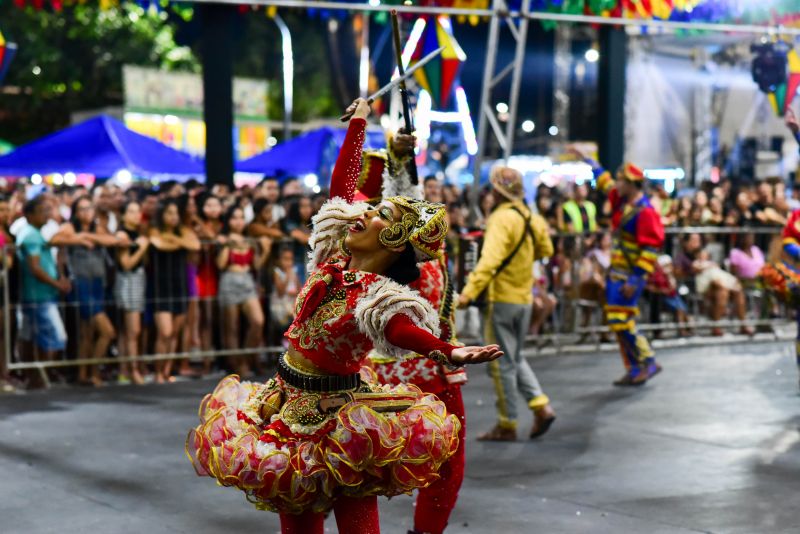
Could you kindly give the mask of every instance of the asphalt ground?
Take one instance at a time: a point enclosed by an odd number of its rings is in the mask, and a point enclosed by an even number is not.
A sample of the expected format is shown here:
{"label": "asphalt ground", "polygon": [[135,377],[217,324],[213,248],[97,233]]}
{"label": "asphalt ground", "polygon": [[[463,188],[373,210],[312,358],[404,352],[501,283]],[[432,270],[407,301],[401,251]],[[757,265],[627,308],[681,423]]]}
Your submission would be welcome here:
{"label": "asphalt ground", "polygon": [[[448,533],[701,533],[800,533],[800,397],[792,343],[743,343],[659,350],[664,372],[641,389],[617,389],[610,384],[621,372],[620,358],[612,353],[565,354],[533,358],[532,363],[559,416],[549,434],[534,443],[524,438],[532,421],[523,408],[519,441],[512,443],[479,443],[474,437],[494,424],[493,391],[483,368],[471,369],[471,381],[464,389],[468,420],[467,474]],[[184,438],[196,421],[197,404],[219,377],[165,385],[113,386],[97,389],[66,387],[0,397],[0,533],[250,533],[278,533],[277,515],[254,510],[236,489],[217,487],[211,479],[197,477],[183,452]],[[411,525],[414,499],[405,496],[380,502],[382,529],[386,534],[404,534]],[[325,524],[330,532],[337,532],[332,518]]]}

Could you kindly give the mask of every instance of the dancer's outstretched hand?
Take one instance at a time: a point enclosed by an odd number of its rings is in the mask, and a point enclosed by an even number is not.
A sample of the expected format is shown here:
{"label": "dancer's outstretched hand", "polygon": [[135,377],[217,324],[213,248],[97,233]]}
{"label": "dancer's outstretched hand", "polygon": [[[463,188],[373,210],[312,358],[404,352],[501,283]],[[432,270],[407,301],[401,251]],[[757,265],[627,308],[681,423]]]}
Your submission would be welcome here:
{"label": "dancer's outstretched hand", "polygon": [[487,346],[474,346],[458,347],[451,352],[450,358],[452,362],[458,365],[469,364],[477,364],[492,361],[500,357],[504,354],[498,345],[489,345]]}

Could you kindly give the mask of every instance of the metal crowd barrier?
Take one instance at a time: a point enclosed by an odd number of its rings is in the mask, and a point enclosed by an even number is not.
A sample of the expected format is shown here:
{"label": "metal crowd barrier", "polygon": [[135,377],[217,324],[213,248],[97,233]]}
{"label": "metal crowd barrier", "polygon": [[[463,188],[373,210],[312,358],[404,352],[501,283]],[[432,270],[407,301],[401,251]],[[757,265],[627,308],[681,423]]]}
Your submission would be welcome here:
{"label": "metal crowd barrier", "polygon": [[[552,345],[558,353],[564,347],[573,347],[577,344],[597,347],[601,346],[600,335],[610,333],[607,327],[602,325],[602,309],[599,301],[585,300],[579,296],[578,287],[580,279],[578,270],[580,263],[588,251],[585,247],[587,238],[598,238],[609,229],[604,229],[594,232],[558,232],[551,235],[556,250],[567,242],[569,249],[564,252],[572,267],[571,275],[572,285],[568,291],[553,290],[553,280],[549,280],[548,287],[557,300],[554,316],[550,321],[551,327],[547,333],[526,336],[527,346],[539,347],[543,344]],[[677,332],[682,329],[694,331],[696,339],[703,338],[698,333],[717,328],[727,331],[744,327],[753,327],[766,330],[773,339],[780,339],[779,330],[795,322],[781,304],[772,302],[769,295],[763,289],[757,297],[763,307],[779,306],[780,311],[776,319],[768,319],[752,314],[759,311],[748,305],[748,317],[743,320],[725,319],[714,321],[699,314],[699,310],[689,311],[690,320],[685,323],[658,320],[654,322],[647,321],[647,309],[641,309],[642,313],[636,325],[643,332]],[[680,236],[696,233],[717,244],[724,258],[728,257],[733,244],[731,237],[742,234],[755,234],[765,243],[779,235],[783,228],[774,226],[755,227],[665,227],[667,239],[664,252],[674,258],[680,249]],[[467,276],[475,266],[479,257],[480,237],[463,238],[459,237],[457,251],[451,265],[456,271],[454,278],[457,288],[463,287]],[[580,307],[592,307],[592,325],[583,327],[578,325]],[[754,297],[754,292],[745,288],[745,294],[749,301]],[[766,261],[770,261],[768,247],[762,247]],[[640,304],[644,308],[649,302],[646,296]],[[649,295],[653,299],[658,299],[658,295]],[[694,299],[703,299],[695,294]]]}
{"label": "metal crowd barrier", "polygon": [[[21,267],[16,257],[16,267],[10,271],[2,261],[0,276],[2,283],[4,357],[9,371],[36,369],[47,380],[45,369],[83,365],[114,365],[138,362],[145,364],[167,360],[202,360],[223,357],[240,357],[256,354],[262,357],[282,353],[285,347],[265,342],[260,347],[224,349],[220,339],[212,341],[212,346],[198,350],[181,350],[166,354],[154,354],[151,349],[156,325],[148,322],[146,311],[142,318],[142,329],[150,328],[150,338],[143,336],[142,353],[137,356],[107,356],[98,359],[76,353],[75,344],[80,335],[81,321],[75,317],[79,314],[80,303],[64,299],[59,302],[59,310],[67,332],[69,348],[52,361],[21,361],[15,346],[17,317],[22,305],[18,298],[12,298],[12,288],[21,292]],[[526,338],[530,346],[548,342],[559,348],[578,344],[600,347],[600,337],[608,328],[596,323],[581,328],[573,321],[555,320],[551,332]],[[687,328],[695,331],[716,328],[730,329],[745,326],[775,328],[788,324],[788,320],[748,317],[745,321],[731,320],[712,321],[695,319],[685,324],[666,322],[642,322],[638,326],[645,332],[659,330],[665,331]],[[270,282],[276,246],[267,264],[255,277],[265,319],[264,340],[277,337],[270,315]],[[688,228],[669,228],[665,231],[674,241],[680,234],[695,233],[722,236],[747,232],[774,236],[780,232],[780,228],[746,228],[692,227]],[[458,288],[478,258],[472,240],[460,239],[459,252],[453,259],[451,266],[458,271],[456,278]],[[106,276],[102,306],[114,325],[117,335],[112,347],[119,342],[121,315],[115,311],[116,304],[111,294],[113,275]],[[577,260],[585,255],[583,239],[603,232],[589,233],[558,233],[553,236],[554,241],[572,238],[573,248],[569,252],[574,268],[577,269]],[[558,306],[557,312],[562,318],[570,312],[576,317],[580,299],[566,293],[557,294]],[[191,302],[203,303],[212,310],[220,308],[217,296],[191,297],[187,293],[184,300],[187,305]],[[213,260],[213,243],[204,243],[197,264]],[[146,266],[152,272],[171,272],[172,265],[151,265]],[[164,298],[158,295],[147,295],[146,300],[147,308]],[[213,321],[205,327],[215,329],[221,336],[220,322]],[[240,317],[240,340],[243,335],[243,322]],[[577,272],[572,272],[572,280],[578,281]],[[107,266],[113,271],[114,262],[110,261]]]}
{"label": "metal crowd barrier", "polygon": [[[38,370],[44,381],[48,382],[46,368],[90,365],[149,364],[160,361],[189,359],[197,361],[222,357],[241,357],[255,354],[262,357],[283,352],[284,346],[267,343],[273,338],[277,327],[270,314],[271,283],[274,261],[281,247],[292,243],[291,239],[273,240],[272,254],[266,265],[256,273],[252,273],[265,320],[261,338],[266,341],[257,347],[224,348],[221,304],[217,295],[189,295],[190,288],[199,290],[195,281],[190,280],[192,274],[188,269],[184,276],[174,276],[176,265],[171,257],[167,263],[159,265],[153,255],[147,254],[145,284],[149,284],[157,275],[185,280],[184,295],[169,299],[145,290],[145,310],[140,317],[140,355],[124,356],[120,336],[124,327],[124,313],[113,294],[115,277],[117,276],[116,250],[110,247],[104,251],[106,274],[103,278],[102,300],[79,301],[74,279],[72,291],[68,296],[61,295],[58,301],[59,313],[67,334],[67,348],[52,360],[25,360],[18,344],[20,321],[25,307],[37,305],[22,302],[22,265],[15,253],[14,266],[11,270],[4,262],[0,262],[0,280],[2,284],[4,355],[7,371]],[[195,312],[200,313],[200,308],[207,307],[211,314],[199,328],[211,333],[211,347],[184,347],[166,354],[155,354],[152,349],[156,339],[156,327],[152,307],[167,300],[188,310],[189,306],[196,306]],[[116,334],[105,357],[95,358],[77,352],[82,328],[87,328],[87,321],[79,316],[81,306],[100,309],[109,317]],[[218,290],[220,273],[215,264],[217,242],[203,242],[200,252],[187,254],[190,262],[197,269],[203,265],[214,265],[212,279]],[[65,259],[67,247],[59,247],[57,264],[62,275],[70,269]],[[239,340],[244,338],[246,327],[244,316],[239,317]],[[184,325],[184,330],[175,333],[180,348],[183,344],[186,329],[195,325]],[[0,251],[3,257],[15,247],[10,245]]]}

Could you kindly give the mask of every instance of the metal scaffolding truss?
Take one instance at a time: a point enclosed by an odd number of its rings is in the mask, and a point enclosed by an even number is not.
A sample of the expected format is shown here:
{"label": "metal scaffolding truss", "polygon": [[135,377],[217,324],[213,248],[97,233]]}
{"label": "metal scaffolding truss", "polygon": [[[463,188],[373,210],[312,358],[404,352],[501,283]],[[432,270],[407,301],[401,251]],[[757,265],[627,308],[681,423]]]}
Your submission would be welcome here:
{"label": "metal scaffolding truss", "polygon": [[[529,19],[524,16],[515,21],[507,16],[509,11],[505,0],[493,0],[493,10],[497,15],[491,18],[487,40],[486,54],[479,111],[479,121],[477,137],[478,147],[474,169],[474,187],[473,196],[477,199],[477,190],[480,184],[481,164],[486,154],[487,140],[490,128],[502,152],[502,159],[510,158],[513,149],[516,120],[517,106],[525,56]],[[498,42],[503,26],[509,31],[516,43],[513,61],[498,70],[497,65]],[[511,79],[508,94],[501,98],[497,87],[511,74]],[[501,113],[506,116],[501,120],[492,104],[495,100],[507,103],[508,108]],[[524,14],[528,12],[530,0],[523,0],[520,11]],[[505,127],[500,123],[505,121]]]}

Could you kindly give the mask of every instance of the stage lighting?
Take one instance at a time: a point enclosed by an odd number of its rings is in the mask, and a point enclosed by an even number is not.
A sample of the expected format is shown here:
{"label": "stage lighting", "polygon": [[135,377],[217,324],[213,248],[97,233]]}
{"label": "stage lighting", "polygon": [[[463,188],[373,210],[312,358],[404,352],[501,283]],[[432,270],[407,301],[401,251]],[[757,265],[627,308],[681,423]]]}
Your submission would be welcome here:
{"label": "stage lighting", "polygon": [[774,92],[778,86],[786,82],[787,76],[787,55],[790,49],[788,44],[781,41],[774,43],[755,43],[750,46],[751,52],[755,53],[752,63],[752,73],[753,79],[758,85],[761,91],[768,93]]}

